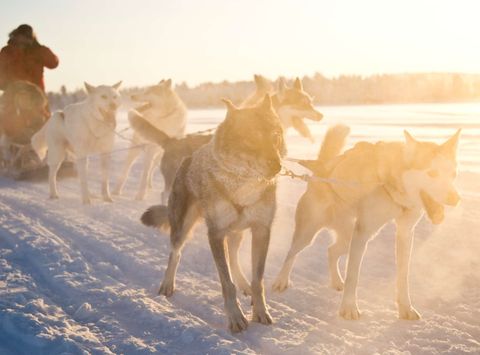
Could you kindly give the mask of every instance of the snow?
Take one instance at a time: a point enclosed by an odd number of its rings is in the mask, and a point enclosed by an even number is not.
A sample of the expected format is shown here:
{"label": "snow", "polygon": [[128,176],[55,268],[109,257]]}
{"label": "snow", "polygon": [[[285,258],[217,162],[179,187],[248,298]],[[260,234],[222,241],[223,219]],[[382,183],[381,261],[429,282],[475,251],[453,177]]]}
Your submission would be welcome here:
{"label": "snow", "polygon": [[[201,225],[185,248],[178,272],[176,293],[169,299],[155,295],[168,260],[168,236],[140,225],[139,217],[148,206],[158,203],[163,184],[157,175],[154,188],[145,201],[133,201],[142,166],[135,166],[123,195],[110,204],[97,199],[92,206],[81,206],[77,179],[59,181],[60,200],[49,201],[47,183],[14,182],[0,177],[0,354],[142,354],[151,353],[174,354],[309,354],[324,353],[393,354],[480,353],[480,239],[478,235],[480,224],[480,136],[479,105],[411,105],[320,108],[325,115],[324,123],[308,123],[318,139],[314,146],[290,131],[288,138],[289,157],[314,157],[326,125],[342,122],[352,126],[351,143],[361,139],[401,139],[405,127],[421,139],[443,140],[459,126],[464,128],[460,146],[458,187],[462,197],[461,206],[449,210],[444,224],[436,227],[423,219],[417,228],[411,266],[411,294],[414,306],[423,314],[421,321],[404,321],[397,318],[395,303],[394,227],[388,224],[369,245],[363,265],[358,289],[359,303],[362,314],[360,321],[345,321],[337,316],[341,294],[329,288],[326,252],[330,237],[326,231],[320,233],[313,244],[300,255],[292,275],[292,287],[282,294],[273,293],[270,288],[288,249],[294,225],[293,220],[296,203],[306,186],[302,182],[281,178],[278,192],[279,204],[266,269],[267,300],[275,323],[271,327],[252,323],[246,332],[232,336],[227,329],[220,286],[205,234],[205,227]],[[190,132],[208,128],[219,122],[224,114],[223,110],[199,110],[190,112]],[[117,146],[119,151],[113,154],[115,178],[125,155],[126,142],[119,139]],[[247,276],[250,272],[250,240],[246,237],[241,249],[242,263]],[[92,180],[91,191],[99,191],[98,158],[91,161]],[[240,294],[239,299],[244,311],[251,317],[250,299]]]}

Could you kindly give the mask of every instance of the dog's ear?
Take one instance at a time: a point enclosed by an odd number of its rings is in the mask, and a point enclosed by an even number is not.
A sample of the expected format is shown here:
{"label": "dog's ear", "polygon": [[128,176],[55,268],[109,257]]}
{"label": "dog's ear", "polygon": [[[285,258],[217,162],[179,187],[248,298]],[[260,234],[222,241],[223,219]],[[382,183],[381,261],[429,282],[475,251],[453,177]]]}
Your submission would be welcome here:
{"label": "dog's ear", "polygon": [[164,85],[162,84],[166,81],[163,79],[160,81],[159,81],[158,85]]}
{"label": "dog's ear", "polygon": [[404,130],[404,135],[406,142],[405,156],[404,157],[407,163],[410,163],[414,158],[416,152],[417,144],[418,143],[413,137],[407,130]]}
{"label": "dog's ear", "polygon": [[257,91],[262,90],[266,90],[266,91],[270,90],[270,86],[269,82],[266,78],[261,75],[255,74],[254,76],[254,80],[256,85]]}
{"label": "dog's ear", "polygon": [[404,135],[407,145],[413,145],[417,143],[417,142],[413,136],[406,130],[404,130]]}
{"label": "dog's ear", "polygon": [[259,108],[263,110],[268,111],[272,110],[272,102],[271,98],[269,94],[266,94],[262,102],[259,106]]}
{"label": "dog's ear", "polygon": [[224,102],[227,108],[227,112],[230,113],[239,109],[228,99],[224,98],[221,98],[222,102]]}
{"label": "dog's ear", "polygon": [[444,152],[449,153],[455,155],[456,151],[457,151],[458,143],[461,131],[461,129],[458,129],[456,133],[445,142],[441,145],[441,150]]}
{"label": "dog's ear", "polygon": [[91,85],[86,82],[84,82],[84,85],[88,94],[92,94],[95,91],[96,87]]}
{"label": "dog's ear", "polygon": [[170,89],[172,86],[172,79],[167,79],[169,80],[166,80],[164,84],[167,89]]}
{"label": "dog's ear", "polygon": [[297,77],[294,82],[294,88],[301,91],[303,90],[303,85],[300,79]]}
{"label": "dog's ear", "polygon": [[277,94],[280,100],[283,100],[287,87],[284,79],[283,77],[279,79],[278,86],[278,90]]}
{"label": "dog's ear", "polygon": [[257,74],[254,74],[254,81],[257,87],[261,86],[261,76]]}
{"label": "dog's ear", "polygon": [[115,84],[111,86],[116,90],[118,90],[122,83],[122,81],[120,81]]}

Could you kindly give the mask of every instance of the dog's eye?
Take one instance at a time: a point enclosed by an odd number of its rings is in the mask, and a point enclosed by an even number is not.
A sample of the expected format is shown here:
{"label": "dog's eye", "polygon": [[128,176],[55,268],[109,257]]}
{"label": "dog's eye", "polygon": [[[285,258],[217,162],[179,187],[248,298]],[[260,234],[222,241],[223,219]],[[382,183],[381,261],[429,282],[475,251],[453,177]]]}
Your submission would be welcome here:
{"label": "dog's eye", "polygon": [[101,98],[106,100],[107,99],[108,99],[107,95],[101,95]]}
{"label": "dog's eye", "polygon": [[428,173],[427,173],[429,177],[434,178],[438,177],[439,176],[439,172],[437,170],[431,169],[433,170],[428,171]]}

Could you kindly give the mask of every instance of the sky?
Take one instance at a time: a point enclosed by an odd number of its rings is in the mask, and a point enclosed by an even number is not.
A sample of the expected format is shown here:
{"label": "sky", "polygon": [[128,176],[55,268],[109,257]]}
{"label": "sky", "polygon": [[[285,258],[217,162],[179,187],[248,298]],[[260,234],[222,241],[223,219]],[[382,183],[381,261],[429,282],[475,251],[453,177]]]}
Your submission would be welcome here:
{"label": "sky", "polygon": [[480,0],[405,0],[401,1],[381,0],[241,0],[178,0],[172,1],[82,0],[0,0],[0,42],[6,44],[9,32],[23,22],[33,26],[41,43],[51,48],[60,57],[60,66],[53,71],[46,70],[45,78],[47,90],[58,90],[63,83],[70,89],[80,88],[86,80],[94,85],[114,83],[122,79],[125,86],[141,86],[155,83],[164,78],[172,78],[176,83],[185,82],[190,85],[206,82],[250,80],[255,72],[271,78],[311,75],[317,72],[329,77],[345,74],[365,75],[387,73],[424,72],[451,72],[480,73]]}

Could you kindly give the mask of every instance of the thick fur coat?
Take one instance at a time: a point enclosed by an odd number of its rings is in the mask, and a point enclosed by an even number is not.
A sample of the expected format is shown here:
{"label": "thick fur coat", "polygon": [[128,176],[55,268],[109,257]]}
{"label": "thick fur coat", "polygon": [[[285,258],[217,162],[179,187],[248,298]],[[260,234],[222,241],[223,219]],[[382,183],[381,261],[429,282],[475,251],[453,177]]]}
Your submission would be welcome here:
{"label": "thick fur coat", "polygon": [[[274,290],[281,291],[287,288],[293,264],[298,254],[311,243],[316,233],[325,227],[336,232],[336,241],[329,247],[328,256],[332,288],[344,291],[339,314],[346,319],[358,319],[360,313],[357,306],[356,291],[360,267],[367,243],[387,222],[393,219],[397,227],[397,300],[399,317],[405,319],[418,319],[419,315],[411,303],[408,285],[409,263],[415,225],[425,211],[432,223],[438,224],[444,220],[444,205],[454,206],[461,200],[453,185],[456,174],[456,154],[459,132],[443,144],[416,141],[409,133],[405,132],[406,142],[357,143],[353,148],[339,154],[349,130],[344,126],[336,126],[328,131],[317,161],[302,162],[315,173],[298,204],[296,212],[296,226],[291,246],[282,268],[273,286]],[[345,284],[339,270],[339,258],[348,252],[348,259]]]}
{"label": "thick fur coat", "polygon": [[[282,126],[271,105],[271,98],[267,95],[264,101],[258,106],[239,110],[227,101],[228,111],[226,119],[218,127],[212,140],[193,153],[192,157],[184,160],[177,173],[168,206],[153,206],[141,218],[145,224],[159,227],[170,224],[171,252],[167,269],[159,292],[167,296],[171,295],[174,291],[176,271],[184,244],[191,229],[200,217],[204,217],[208,228],[209,242],[220,277],[229,327],[234,332],[244,330],[248,323],[238,303],[236,296],[236,288],[232,278],[239,270],[230,270],[231,261],[228,257],[230,246],[239,244],[241,236],[238,232],[250,227],[252,234],[252,266],[253,274],[251,288],[253,308],[253,320],[269,325],[272,321],[265,302],[263,279],[263,275],[270,236],[271,224],[276,210],[276,185],[275,178],[281,167],[281,158],[285,153]],[[228,238],[228,248],[224,243]]]}

